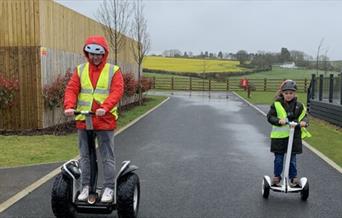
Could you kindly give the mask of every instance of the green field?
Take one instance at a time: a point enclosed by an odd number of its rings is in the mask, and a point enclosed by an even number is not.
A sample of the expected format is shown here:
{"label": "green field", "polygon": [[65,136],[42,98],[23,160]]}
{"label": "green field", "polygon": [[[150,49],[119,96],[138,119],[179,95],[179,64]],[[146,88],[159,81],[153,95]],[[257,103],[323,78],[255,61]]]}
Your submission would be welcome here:
{"label": "green field", "polygon": [[[0,135],[0,167],[6,167],[30,165],[37,164],[59,162],[74,158],[78,153],[78,149],[77,134],[70,134],[62,136],[47,135],[27,136],[6,136]],[[128,110],[121,114],[117,124],[119,129],[127,125],[133,120],[163,101],[167,97],[149,96],[142,106],[135,107]],[[118,146],[124,146],[123,144]]]}
{"label": "green field", "polygon": [[240,61],[224,60],[197,59],[175,58],[171,58],[152,56],[148,56],[144,58],[143,65],[145,69],[157,70],[175,72],[201,73],[206,72],[241,72],[246,71],[246,69],[238,66]]}

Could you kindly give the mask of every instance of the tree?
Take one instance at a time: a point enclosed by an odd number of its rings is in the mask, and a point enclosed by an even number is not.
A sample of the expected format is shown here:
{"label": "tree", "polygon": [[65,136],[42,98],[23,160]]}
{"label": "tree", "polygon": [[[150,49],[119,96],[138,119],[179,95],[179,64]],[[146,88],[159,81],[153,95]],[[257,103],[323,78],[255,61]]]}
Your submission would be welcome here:
{"label": "tree", "polygon": [[223,59],[223,55],[222,51],[219,51],[217,56],[219,57],[217,58]]}
{"label": "tree", "polygon": [[129,21],[130,9],[130,5],[129,0],[104,0],[100,6],[98,18],[100,22],[104,24],[103,27],[107,38],[109,39],[110,45],[114,52],[114,63],[117,64],[118,60],[118,51],[124,46],[125,40],[125,34],[127,33],[127,29]]}
{"label": "tree", "polygon": [[281,63],[283,63],[291,61],[291,57],[290,53],[287,48],[281,48],[280,58],[279,56],[279,58]]}
{"label": "tree", "polygon": [[236,55],[237,60],[241,63],[239,64],[244,64],[246,60],[247,61],[249,59],[248,54],[245,50],[241,50],[237,52]]}
{"label": "tree", "polygon": [[131,31],[130,31],[132,39],[131,47],[133,52],[134,59],[136,62],[138,66],[138,83],[139,101],[140,106],[142,103],[142,94],[141,77],[142,63],[145,56],[149,50],[150,48],[150,39],[149,35],[147,31],[147,22],[145,18],[143,13],[144,11],[144,6],[142,0],[135,0],[133,7],[134,12],[133,13],[133,18],[131,26]]}

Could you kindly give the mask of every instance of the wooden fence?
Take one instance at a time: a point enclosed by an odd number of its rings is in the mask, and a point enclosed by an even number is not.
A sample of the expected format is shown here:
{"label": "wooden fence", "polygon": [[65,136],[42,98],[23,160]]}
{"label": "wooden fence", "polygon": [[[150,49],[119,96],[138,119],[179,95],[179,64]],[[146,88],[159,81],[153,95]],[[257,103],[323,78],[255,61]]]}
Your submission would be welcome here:
{"label": "wooden fence", "polygon": [[[240,79],[228,79],[224,81],[209,80],[190,77],[153,77],[154,84],[153,88],[163,90],[172,90],[195,91],[237,91],[243,89],[240,84]],[[249,79],[248,82],[250,86],[253,91],[276,91],[279,87],[283,80],[279,79]],[[298,92],[306,92],[310,82],[306,79],[296,80],[298,89]]]}

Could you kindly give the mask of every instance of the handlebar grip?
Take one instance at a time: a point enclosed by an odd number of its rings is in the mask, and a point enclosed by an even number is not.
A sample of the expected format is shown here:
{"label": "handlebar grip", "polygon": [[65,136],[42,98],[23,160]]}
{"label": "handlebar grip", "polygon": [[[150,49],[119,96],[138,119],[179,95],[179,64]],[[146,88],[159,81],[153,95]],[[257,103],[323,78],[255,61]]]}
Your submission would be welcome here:
{"label": "handlebar grip", "polygon": [[79,114],[84,115],[94,115],[95,113],[96,112],[88,111],[74,111],[74,115],[81,115]]}

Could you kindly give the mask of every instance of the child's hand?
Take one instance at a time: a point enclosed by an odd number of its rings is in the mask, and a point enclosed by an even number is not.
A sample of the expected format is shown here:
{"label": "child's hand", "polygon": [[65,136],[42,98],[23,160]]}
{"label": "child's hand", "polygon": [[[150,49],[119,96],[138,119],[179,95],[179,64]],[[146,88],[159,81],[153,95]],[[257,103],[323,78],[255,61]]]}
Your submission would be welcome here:
{"label": "child's hand", "polygon": [[279,122],[279,124],[284,125],[286,124],[286,120],[284,119],[280,119]]}
{"label": "child's hand", "polygon": [[304,121],[301,121],[300,124],[301,127],[306,127],[307,125],[308,124]]}

